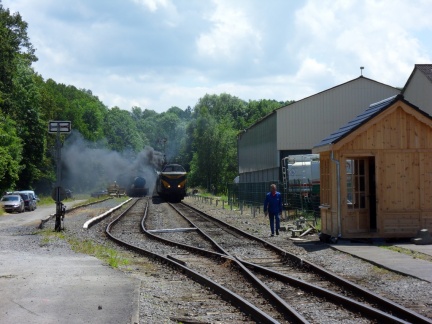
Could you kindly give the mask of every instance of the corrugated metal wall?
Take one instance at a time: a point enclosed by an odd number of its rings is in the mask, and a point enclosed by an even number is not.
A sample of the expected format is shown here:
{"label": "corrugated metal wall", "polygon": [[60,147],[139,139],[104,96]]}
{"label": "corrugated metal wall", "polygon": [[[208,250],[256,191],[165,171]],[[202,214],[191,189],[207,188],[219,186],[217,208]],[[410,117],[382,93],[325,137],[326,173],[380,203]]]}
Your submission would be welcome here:
{"label": "corrugated metal wall", "polygon": [[240,182],[262,182],[280,180],[280,164],[281,156],[288,152],[310,152],[313,146],[368,108],[370,104],[398,94],[399,90],[364,77],[360,77],[353,80],[299,101],[277,110],[242,133],[238,137],[238,157]]}
{"label": "corrugated metal wall", "polygon": [[[242,181],[242,175],[253,172],[258,172],[256,176],[258,178],[260,174],[266,178],[274,173],[274,169],[278,170],[279,166],[279,155],[276,146],[277,139],[276,138],[276,113],[273,113],[238,136],[238,155],[240,178],[241,183]],[[278,179],[277,175],[276,178],[272,178],[269,180]],[[265,181],[263,180],[254,180],[251,181]]]}
{"label": "corrugated metal wall", "polygon": [[251,172],[241,173],[240,176],[240,183],[244,183],[263,182],[267,181],[278,182],[280,177],[279,172],[280,174],[280,168],[281,167],[277,166],[276,167],[268,169],[255,171]]}
{"label": "corrugated metal wall", "polygon": [[418,70],[416,70],[410,82],[405,90],[404,95],[405,99],[430,115],[432,115],[432,84],[422,72]]}
{"label": "corrugated metal wall", "polygon": [[392,96],[399,93],[399,90],[363,77],[360,77],[351,81],[322,92],[294,103],[281,109],[277,110],[277,150],[293,150],[310,149],[324,138],[361,113],[368,108],[370,104]]}

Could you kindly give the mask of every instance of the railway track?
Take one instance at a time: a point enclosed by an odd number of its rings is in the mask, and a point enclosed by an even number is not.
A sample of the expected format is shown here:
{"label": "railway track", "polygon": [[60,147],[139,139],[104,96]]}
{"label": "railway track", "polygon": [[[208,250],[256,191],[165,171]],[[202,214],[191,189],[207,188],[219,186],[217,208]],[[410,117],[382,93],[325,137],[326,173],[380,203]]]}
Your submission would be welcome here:
{"label": "railway track", "polygon": [[[432,323],[430,319],[372,292],[358,285],[344,279],[320,267],[298,257],[275,245],[229,225],[186,204],[176,204],[174,208],[185,218],[211,236],[215,228],[220,227],[212,237],[216,242],[221,244],[228,254],[236,255],[245,265],[259,273],[266,279],[273,275],[289,285],[297,288],[301,287],[304,292],[313,291],[313,295],[297,292],[297,296],[306,296],[306,300],[299,304],[305,305],[311,304],[312,296],[317,294],[323,297],[328,301],[333,301],[338,304],[343,304],[354,312],[358,311],[362,314],[366,314],[370,317],[382,321],[391,322],[406,321],[416,323]],[[284,295],[290,297],[283,288],[278,290]],[[318,301],[318,305],[323,305],[322,301]],[[387,319],[384,313],[389,314]],[[238,237],[245,238],[240,241]]]}
{"label": "railway track", "polygon": [[[199,254],[195,254],[193,258],[189,251],[172,244],[161,244],[152,240],[143,239],[143,235],[141,231],[140,226],[147,212],[147,206],[143,206],[144,200],[137,200],[135,204],[131,206],[114,220],[107,225],[106,232],[109,237],[119,244],[146,256],[169,265],[204,286],[208,287],[223,299],[235,307],[230,311],[224,311],[223,316],[227,322],[243,322],[279,323],[273,318],[250,302],[223,286],[221,283],[238,282],[238,276],[230,269],[230,261],[226,258],[215,261],[203,257]],[[209,306],[208,314],[225,307],[221,302],[216,305],[213,299]],[[188,266],[183,262],[176,259],[176,256],[182,256],[188,258]],[[210,273],[215,273],[220,274],[216,280],[210,278]],[[250,285],[244,287],[245,291],[250,290],[252,291],[256,289]],[[184,319],[181,321],[193,323],[194,319]],[[202,275],[197,271],[200,269],[208,275]],[[222,315],[218,314],[218,322]],[[204,302],[200,307],[206,307]],[[271,305],[266,306],[271,310]],[[195,265],[194,269],[191,267]]]}
{"label": "railway track", "polygon": [[[172,224],[162,224],[160,216],[152,220],[147,209],[140,213],[129,211],[110,224],[107,230],[113,238],[125,244],[125,241],[138,241],[134,238],[141,231],[145,232],[150,239],[143,240],[132,248],[177,267],[202,284],[209,285],[225,299],[229,300],[256,321],[263,322],[325,322],[327,318],[341,322],[389,322],[400,323],[404,322],[431,323],[428,319],[391,302],[333,275],[266,242],[252,236],[182,204],[176,204],[175,208],[181,217],[171,217],[164,219]],[[122,226],[117,230],[114,226],[121,218]],[[154,244],[155,238],[163,243]],[[134,229],[125,231],[124,227]],[[141,229],[136,225],[141,222]],[[367,299],[369,304],[362,303]]]}

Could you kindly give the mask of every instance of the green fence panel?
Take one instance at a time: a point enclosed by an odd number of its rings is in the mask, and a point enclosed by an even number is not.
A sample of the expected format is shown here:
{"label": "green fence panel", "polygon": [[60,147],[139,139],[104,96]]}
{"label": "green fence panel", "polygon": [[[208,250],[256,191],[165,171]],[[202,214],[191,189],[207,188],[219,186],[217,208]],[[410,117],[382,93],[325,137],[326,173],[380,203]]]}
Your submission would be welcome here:
{"label": "green fence panel", "polygon": [[263,205],[266,194],[270,191],[270,185],[274,183],[277,185],[278,191],[282,194],[284,209],[289,211],[293,211],[305,213],[311,215],[316,218],[320,217],[320,213],[319,206],[320,202],[319,195],[316,190],[297,192],[299,191],[290,191],[288,187],[286,193],[282,183],[278,183],[274,181],[269,181],[267,182],[244,183],[232,184],[228,184],[228,203],[234,205],[262,207]]}

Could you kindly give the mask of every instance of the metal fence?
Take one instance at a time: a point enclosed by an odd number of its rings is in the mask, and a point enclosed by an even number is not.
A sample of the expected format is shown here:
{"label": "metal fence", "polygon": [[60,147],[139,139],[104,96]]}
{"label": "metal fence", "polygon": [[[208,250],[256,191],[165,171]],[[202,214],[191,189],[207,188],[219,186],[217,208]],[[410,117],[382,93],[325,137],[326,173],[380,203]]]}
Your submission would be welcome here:
{"label": "metal fence", "polygon": [[283,183],[271,181],[269,182],[248,183],[228,184],[228,204],[232,205],[236,205],[240,207],[247,206],[262,208],[266,194],[270,191],[270,185],[274,183],[277,185],[277,189],[281,194],[283,198],[284,214],[288,217],[306,216],[315,218],[315,219],[320,217],[319,204],[320,203],[319,194],[312,190],[295,191],[290,189],[290,187],[284,188]]}

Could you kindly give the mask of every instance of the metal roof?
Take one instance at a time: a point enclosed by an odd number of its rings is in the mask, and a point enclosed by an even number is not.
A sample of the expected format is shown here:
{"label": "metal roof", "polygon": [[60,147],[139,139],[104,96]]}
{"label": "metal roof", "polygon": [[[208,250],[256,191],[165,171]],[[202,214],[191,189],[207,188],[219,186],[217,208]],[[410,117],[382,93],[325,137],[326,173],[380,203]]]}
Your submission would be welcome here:
{"label": "metal roof", "polygon": [[417,69],[420,71],[432,82],[432,64],[416,64]]}
{"label": "metal roof", "polygon": [[[403,95],[398,94],[378,102],[371,104],[367,110],[363,113],[359,115],[354,119],[349,122],[344,126],[324,139],[318,144],[314,147],[317,147],[334,144],[342,139],[368,121],[377,115],[381,112],[389,107],[399,100],[404,100],[405,102]],[[416,108],[415,106],[411,105],[412,106]]]}
{"label": "metal roof", "polygon": [[387,87],[391,88],[396,89],[396,88],[383,83],[366,77],[362,75],[359,76],[359,77],[337,85],[322,91],[316,93],[312,95],[290,103],[288,105],[282,106],[274,110],[279,110],[290,106],[297,103],[308,99],[312,97],[319,96],[323,93],[328,92],[334,89],[345,86],[347,84],[352,83],[360,79],[362,79],[370,81],[377,84],[380,84]]}
{"label": "metal roof", "polygon": [[425,75],[428,80],[432,82],[432,64],[415,64],[414,68],[405,85],[401,92],[402,94],[405,93],[406,90],[414,75],[417,70],[421,72]]}
{"label": "metal roof", "polygon": [[[380,84],[387,87],[391,88],[396,89],[396,88],[385,84],[366,77],[362,75],[361,76],[343,83],[327,89],[314,94],[296,101],[291,102],[288,104],[284,106],[282,106],[270,112],[245,129],[246,130],[252,129],[255,126],[279,110],[289,107],[292,105],[296,104],[299,102],[304,101],[310,98],[321,95],[323,93],[328,92],[336,88],[341,87],[342,87],[347,84],[352,83],[360,79],[362,79],[370,81],[377,84]],[[245,131],[243,130],[242,130],[238,133],[240,134]]]}

